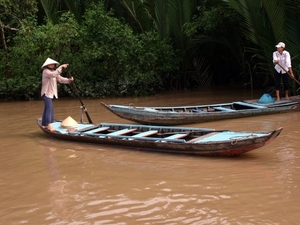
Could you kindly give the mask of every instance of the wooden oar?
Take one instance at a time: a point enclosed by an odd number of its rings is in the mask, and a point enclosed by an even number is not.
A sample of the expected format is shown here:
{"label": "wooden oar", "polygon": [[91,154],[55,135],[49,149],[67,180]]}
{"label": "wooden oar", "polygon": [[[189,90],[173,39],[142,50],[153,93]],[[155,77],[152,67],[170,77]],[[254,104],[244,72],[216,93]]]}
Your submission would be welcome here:
{"label": "wooden oar", "polygon": [[[87,111],[87,109],[84,104],[80,96],[76,86],[74,82],[75,81],[71,81],[71,83],[74,89],[79,100],[81,104],[82,110],[84,111],[89,122],[90,123],[92,124],[93,123]],[[68,69],[67,67],[67,70],[69,77],[72,77]]]}
{"label": "wooden oar", "polygon": [[288,74],[291,78],[292,79],[300,85],[300,83],[296,78],[292,76],[293,75],[282,66],[278,63],[279,66],[287,73],[288,73]]}

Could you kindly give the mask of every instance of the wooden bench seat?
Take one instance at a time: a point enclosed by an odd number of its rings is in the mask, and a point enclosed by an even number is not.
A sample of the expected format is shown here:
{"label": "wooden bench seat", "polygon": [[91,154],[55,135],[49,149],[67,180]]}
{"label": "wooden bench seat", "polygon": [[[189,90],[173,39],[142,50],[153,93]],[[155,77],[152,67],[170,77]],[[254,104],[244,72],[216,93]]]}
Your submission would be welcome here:
{"label": "wooden bench seat", "polygon": [[259,105],[248,103],[239,101],[237,102],[232,102],[235,104],[241,105],[249,107],[258,108],[267,108],[267,107]]}
{"label": "wooden bench seat", "polygon": [[174,139],[179,139],[185,137],[189,135],[189,133],[182,133],[180,134],[176,134],[169,136],[163,139],[169,140]]}
{"label": "wooden bench seat", "polygon": [[213,132],[206,134],[202,136],[192,139],[186,142],[189,143],[195,143],[199,141],[200,140],[202,140],[206,138],[214,135],[220,133],[218,132]]}
{"label": "wooden bench seat", "polygon": [[90,126],[80,129],[75,130],[78,132],[85,132],[96,129],[97,128],[99,128],[99,125],[91,125],[93,126]]}
{"label": "wooden bench seat", "polygon": [[109,129],[109,127],[98,127],[100,128],[90,130],[86,132],[83,133],[87,134],[90,134],[100,132],[105,131]]}
{"label": "wooden bench seat", "polygon": [[213,107],[214,109],[222,111],[236,111],[236,110],[224,107]]}
{"label": "wooden bench seat", "polygon": [[109,129],[109,127],[105,127],[93,126],[94,127],[89,127],[73,131],[70,131],[69,134],[76,135],[88,134],[87,135],[93,134],[99,132],[105,131]]}
{"label": "wooden bench seat", "polygon": [[119,136],[130,133],[137,130],[138,129],[133,128],[135,129],[131,129],[125,128],[127,129],[120,130],[107,134],[109,136]]}
{"label": "wooden bench seat", "polygon": [[147,137],[158,133],[158,130],[150,130],[145,132],[144,132],[131,136],[134,137]]}

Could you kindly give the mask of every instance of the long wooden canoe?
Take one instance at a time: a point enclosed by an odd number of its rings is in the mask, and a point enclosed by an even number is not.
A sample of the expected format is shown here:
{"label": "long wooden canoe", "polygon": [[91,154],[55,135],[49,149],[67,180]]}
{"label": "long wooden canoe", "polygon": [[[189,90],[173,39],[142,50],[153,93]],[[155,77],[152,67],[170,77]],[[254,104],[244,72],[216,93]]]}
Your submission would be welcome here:
{"label": "long wooden canoe", "polygon": [[275,130],[267,132],[247,132],[223,130],[219,130],[204,128],[193,128],[165,126],[157,126],[130,124],[103,123],[97,124],[79,123],[76,128],[63,128],[60,121],[51,122],[52,130],[42,127],[40,117],[36,122],[43,132],[52,137],[65,140],[100,144],[118,146],[130,148],[137,150],[152,151],[156,152],[169,153],[185,154],[207,156],[236,156],[262,147],[270,143],[279,135],[283,128],[279,128]]}
{"label": "long wooden canoe", "polygon": [[251,100],[246,101],[239,101],[228,103],[206,105],[184,106],[160,107],[146,107],[136,106],[132,104],[126,105],[105,104],[104,102],[101,102],[102,106],[121,118],[136,122],[143,124],[156,125],[179,125],[214,121],[224,119],[228,119],[263,115],[288,112],[296,111],[300,110],[300,101],[288,100],[282,100],[282,101],[269,104],[258,104],[257,101]]}

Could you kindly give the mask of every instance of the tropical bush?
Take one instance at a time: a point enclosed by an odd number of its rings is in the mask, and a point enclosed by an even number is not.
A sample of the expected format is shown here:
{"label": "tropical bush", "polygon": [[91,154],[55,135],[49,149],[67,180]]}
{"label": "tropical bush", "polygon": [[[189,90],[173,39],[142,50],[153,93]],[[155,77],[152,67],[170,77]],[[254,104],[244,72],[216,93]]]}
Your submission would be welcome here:
{"label": "tropical bush", "polygon": [[[252,0],[212,0],[208,1],[172,0],[122,0],[118,1],[102,0],[75,1],[71,0],[53,1],[41,0],[44,11],[38,9],[35,1],[23,1],[19,8],[17,0],[0,0],[0,25],[2,33],[2,47],[4,51],[0,52],[0,97],[27,98],[39,98],[41,75],[40,66],[48,56],[61,62],[70,64],[69,69],[82,95],[92,97],[130,95],[147,95],[156,93],[164,89],[168,90],[210,87],[214,85],[236,85],[251,84],[251,88],[264,88],[271,90],[273,86],[273,72],[272,53],[275,49],[275,44],[280,41],[285,42],[292,57],[293,67],[296,78],[300,80],[299,53],[300,48],[298,42],[300,36],[299,21],[299,0]],[[59,95],[72,95],[69,85],[61,85]],[[7,24],[15,25],[17,29],[11,29]],[[294,82],[293,91],[295,94],[297,86]],[[48,20],[42,20],[46,14]]]}
{"label": "tropical bush", "polygon": [[110,13],[106,13],[101,4],[94,6],[87,11],[84,17],[84,24],[81,28],[82,45],[80,47],[81,58],[86,63],[80,63],[83,67],[75,69],[84,77],[93,82],[85,87],[91,89],[93,93],[99,96],[112,95],[144,95],[153,94],[159,91],[163,88],[163,81],[170,71],[175,70],[177,61],[172,48],[159,38],[156,33],[150,32],[139,34],[134,34],[131,28],[127,25],[123,24]]}
{"label": "tropical bush", "polygon": [[[15,44],[10,49],[10,60],[9,64],[12,76],[1,80],[5,87],[2,92],[8,93],[15,98],[19,98],[25,96],[28,98],[35,98],[39,97],[41,78],[41,71],[40,67],[47,57],[52,58],[62,63],[70,63],[68,73],[63,74],[64,76],[71,75],[74,77],[78,88],[83,96],[100,97],[98,96],[143,95],[147,95],[156,93],[163,89],[163,81],[168,72],[176,69],[176,60],[172,48],[163,41],[161,41],[155,33],[151,32],[143,34],[134,34],[129,26],[123,24],[104,10],[101,4],[97,5],[93,5],[88,9],[84,19],[84,23],[79,25],[70,13],[66,13],[62,16],[57,24],[47,21],[44,25],[36,26],[34,24],[22,27],[18,34],[14,40]],[[72,94],[69,85],[61,85],[59,88],[60,95],[64,96]]]}

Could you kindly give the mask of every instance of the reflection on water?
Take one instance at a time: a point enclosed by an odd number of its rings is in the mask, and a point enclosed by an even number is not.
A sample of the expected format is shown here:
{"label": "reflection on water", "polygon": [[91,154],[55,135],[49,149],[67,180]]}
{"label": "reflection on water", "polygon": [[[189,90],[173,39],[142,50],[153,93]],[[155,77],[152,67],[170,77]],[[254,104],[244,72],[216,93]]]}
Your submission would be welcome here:
{"label": "reflection on water", "polygon": [[67,221],[71,219],[72,215],[68,213],[68,209],[67,205],[70,200],[70,196],[67,194],[65,189],[68,184],[68,181],[64,180],[62,180],[58,170],[57,167],[57,161],[55,157],[55,153],[56,149],[55,147],[45,146],[40,146],[45,149],[46,157],[45,155],[46,162],[46,166],[49,172],[49,177],[50,177],[48,190],[51,196],[50,199],[50,205],[52,209],[47,216],[46,220],[58,219]]}
{"label": "reflection on water", "polygon": [[[1,186],[0,209],[0,224],[141,224],[291,224],[299,224],[299,175],[300,154],[298,150],[299,142],[299,113],[290,113],[188,125],[195,127],[205,127],[219,129],[267,131],[280,127],[284,127],[280,136],[269,145],[236,158],[213,158],[184,156],[142,152],[115,147],[80,143],[73,143],[52,139],[46,136],[38,129],[35,119],[41,116],[43,101],[24,102],[0,103],[1,121],[5,129],[1,129],[0,150]],[[232,92],[225,96],[222,91],[201,91],[199,92],[169,93],[151,97],[135,98],[121,98],[101,99],[101,101],[114,104],[157,105],[188,105],[215,102],[227,102],[233,100],[249,99],[253,96],[246,92]],[[56,118],[63,119],[70,115],[79,121],[81,114],[79,99],[60,99],[54,101]],[[86,99],[84,102],[93,121],[124,123],[131,123],[119,118],[102,108],[100,101]],[[254,97],[258,98],[262,94],[258,93]]]}

